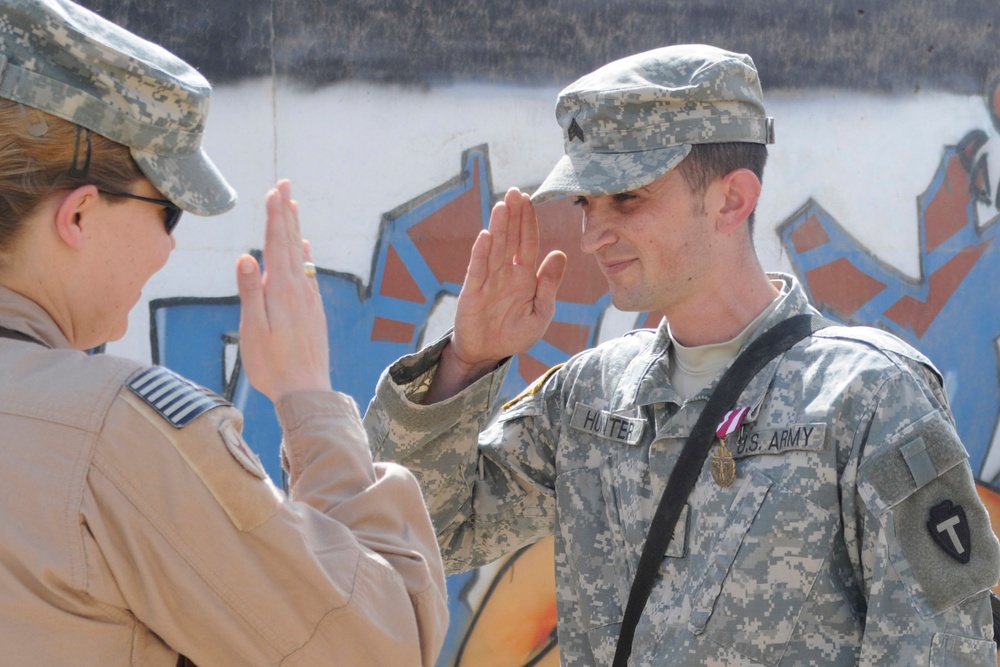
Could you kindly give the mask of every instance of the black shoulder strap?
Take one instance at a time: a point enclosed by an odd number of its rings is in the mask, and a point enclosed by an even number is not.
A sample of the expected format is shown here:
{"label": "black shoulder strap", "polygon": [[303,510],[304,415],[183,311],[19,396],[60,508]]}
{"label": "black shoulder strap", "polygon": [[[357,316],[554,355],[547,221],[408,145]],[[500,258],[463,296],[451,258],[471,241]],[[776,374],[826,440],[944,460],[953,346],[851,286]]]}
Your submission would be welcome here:
{"label": "black shoulder strap", "polygon": [[34,343],[48,347],[36,338],[19,331],[0,326],[0,338],[5,338]]}
{"label": "black shoulder strap", "polygon": [[994,640],[998,647],[1000,647],[1000,597],[995,593],[991,591],[989,595],[991,604],[994,633]]}
{"label": "black shoulder strap", "polygon": [[834,323],[822,317],[804,314],[785,320],[768,330],[746,348],[723,375],[692,430],[672,471],[651,523],[628,599],[612,667],[626,667],[630,655],[636,627],[654,584],[660,564],[665,554],[682,508],[695,484],[710,448],[707,444],[715,437],[716,427],[726,413],[733,405],[751,379],[773,359],[807,336]]}

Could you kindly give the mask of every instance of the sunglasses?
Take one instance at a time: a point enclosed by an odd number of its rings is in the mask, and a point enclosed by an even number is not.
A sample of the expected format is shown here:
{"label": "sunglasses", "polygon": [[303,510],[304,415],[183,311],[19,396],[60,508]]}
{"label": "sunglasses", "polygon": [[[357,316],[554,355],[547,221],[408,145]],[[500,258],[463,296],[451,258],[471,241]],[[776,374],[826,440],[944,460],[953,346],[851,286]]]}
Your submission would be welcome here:
{"label": "sunglasses", "polygon": [[111,196],[121,197],[143,201],[156,204],[162,206],[165,211],[164,224],[167,234],[170,235],[176,227],[183,211],[169,200],[145,197],[123,192],[111,191],[100,189],[98,191],[104,194]]}

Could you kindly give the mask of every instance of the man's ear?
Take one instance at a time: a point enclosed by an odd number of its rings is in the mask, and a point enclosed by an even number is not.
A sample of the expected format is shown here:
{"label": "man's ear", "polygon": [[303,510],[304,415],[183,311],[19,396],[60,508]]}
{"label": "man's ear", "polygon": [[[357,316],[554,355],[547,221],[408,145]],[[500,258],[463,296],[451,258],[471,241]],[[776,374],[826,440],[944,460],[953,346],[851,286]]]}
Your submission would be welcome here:
{"label": "man's ear", "polygon": [[81,250],[85,241],[85,227],[94,221],[94,212],[100,196],[97,187],[93,185],[84,185],[73,190],[67,194],[57,208],[55,214],[55,225],[56,233],[65,245],[75,250]]}
{"label": "man's ear", "polygon": [[720,232],[728,233],[745,222],[756,206],[761,192],[761,182],[754,173],[748,169],[742,168],[730,172],[719,181],[724,199],[721,207],[718,211],[718,218],[717,227]]}

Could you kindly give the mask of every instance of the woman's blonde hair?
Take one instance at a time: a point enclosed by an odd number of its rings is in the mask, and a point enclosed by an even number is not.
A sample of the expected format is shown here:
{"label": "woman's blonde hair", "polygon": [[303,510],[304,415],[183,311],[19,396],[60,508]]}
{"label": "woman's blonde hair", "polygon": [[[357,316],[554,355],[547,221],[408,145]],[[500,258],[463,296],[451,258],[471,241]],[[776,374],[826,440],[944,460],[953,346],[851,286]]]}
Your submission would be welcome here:
{"label": "woman's blonde hair", "polygon": [[47,113],[6,99],[0,99],[0,250],[10,249],[25,219],[51,194],[89,184],[112,191],[124,191],[143,175],[125,146]]}

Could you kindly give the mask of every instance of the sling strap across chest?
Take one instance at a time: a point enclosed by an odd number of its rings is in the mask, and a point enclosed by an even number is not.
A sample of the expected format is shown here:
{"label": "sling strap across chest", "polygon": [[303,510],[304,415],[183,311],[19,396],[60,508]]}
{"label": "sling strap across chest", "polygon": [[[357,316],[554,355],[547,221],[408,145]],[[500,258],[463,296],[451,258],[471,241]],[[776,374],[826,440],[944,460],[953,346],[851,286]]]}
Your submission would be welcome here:
{"label": "sling strap across chest", "polygon": [[636,627],[654,585],[660,563],[665,555],[682,509],[698,478],[716,432],[716,426],[735,403],[751,379],[773,359],[816,331],[835,323],[819,316],[803,314],[784,320],[764,333],[750,344],[734,361],[721,378],[687,439],[676,464],[671,473],[652,520],[626,606],[612,667],[626,667],[631,651]]}

